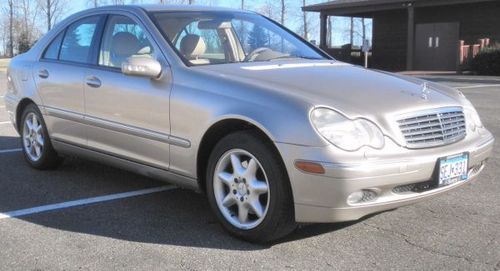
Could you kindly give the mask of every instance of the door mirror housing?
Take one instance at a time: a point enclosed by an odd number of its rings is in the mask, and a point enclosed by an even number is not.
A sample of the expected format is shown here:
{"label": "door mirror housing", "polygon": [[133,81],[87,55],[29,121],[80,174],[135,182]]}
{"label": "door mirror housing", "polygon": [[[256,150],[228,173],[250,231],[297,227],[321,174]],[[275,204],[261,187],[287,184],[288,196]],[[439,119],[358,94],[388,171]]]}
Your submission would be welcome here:
{"label": "door mirror housing", "polygon": [[162,68],[161,63],[151,57],[141,56],[139,57],[130,57],[125,60],[122,64],[121,69],[122,73],[126,75],[146,77],[152,78],[154,79],[159,78],[162,72]]}

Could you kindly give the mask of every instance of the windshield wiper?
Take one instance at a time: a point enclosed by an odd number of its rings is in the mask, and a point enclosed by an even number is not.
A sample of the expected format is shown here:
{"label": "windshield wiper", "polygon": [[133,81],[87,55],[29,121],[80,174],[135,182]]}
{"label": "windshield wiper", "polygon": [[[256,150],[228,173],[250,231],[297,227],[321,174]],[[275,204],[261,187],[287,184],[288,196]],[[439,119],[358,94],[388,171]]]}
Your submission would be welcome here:
{"label": "windshield wiper", "polygon": [[296,56],[288,55],[284,55],[282,56],[276,57],[266,60],[269,61],[281,59],[300,59],[317,60],[322,60],[323,58],[314,57],[306,56]]}

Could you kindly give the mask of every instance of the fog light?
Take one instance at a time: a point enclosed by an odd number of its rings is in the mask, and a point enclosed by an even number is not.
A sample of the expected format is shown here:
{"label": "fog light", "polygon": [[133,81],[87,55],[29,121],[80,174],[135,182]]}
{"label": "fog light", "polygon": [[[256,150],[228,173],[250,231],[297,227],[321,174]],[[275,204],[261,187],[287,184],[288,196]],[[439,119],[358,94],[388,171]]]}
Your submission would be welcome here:
{"label": "fog light", "polygon": [[368,202],[373,201],[377,198],[377,193],[371,190],[363,190],[352,193],[348,196],[347,200],[348,204],[356,204]]}

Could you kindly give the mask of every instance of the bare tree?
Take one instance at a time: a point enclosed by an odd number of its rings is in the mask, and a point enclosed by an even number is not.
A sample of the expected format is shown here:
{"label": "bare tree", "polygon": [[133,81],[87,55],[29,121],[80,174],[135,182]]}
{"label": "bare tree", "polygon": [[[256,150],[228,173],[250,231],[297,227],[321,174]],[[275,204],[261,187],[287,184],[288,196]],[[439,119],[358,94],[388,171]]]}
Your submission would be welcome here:
{"label": "bare tree", "polygon": [[334,17],[332,16],[328,16],[327,23],[327,38],[328,44],[327,42],[327,47],[332,48],[333,46],[333,33],[334,29],[332,29],[333,24],[332,20],[333,22]]}
{"label": "bare tree", "polygon": [[14,55],[14,37],[13,33],[14,23],[14,4],[13,0],[8,0],[9,28],[9,35],[8,54],[11,57],[15,56]]}
{"label": "bare tree", "polygon": [[123,5],[125,4],[125,0],[111,0],[111,4],[114,5]]}
{"label": "bare tree", "polygon": [[39,36],[41,34],[36,24],[39,12],[39,11],[34,0],[19,0],[18,2],[20,11],[19,15],[21,22],[21,30],[24,36],[25,42],[32,44]]}
{"label": "bare tree", "polygon": [[350,42],[351,48],[352,48],[354,41],[354,17],[350,17]]}
{"label": "bare tree", "polygon": [[96,0],[88,0],[88,4],[89,2],[92,6],[93,7],[95,8],[98,7],[98,1]]}
{"label": "bare tree", "polygon": [[4,54],[12,58],[15,54],[25,52],[30,48],[34,41],[35,34],[38,34],[37,29],[35,26],[36,16],[36,10],[31,4],[31,2],[36,0],[7,0],[5,5],[1,10],[1,12],[7,15],[2,21],[2,27],[3,33],[2,42],[4,46]]}
{"label": "bare tree", "polygon": [[361,44],[367,39],[370,37],[368,35],[371,28],[372,23],[371,20],[363,18],[355,18],[354,25],[352,32],[353,34],[353,38],[352,38],[354,41],[354,38],[361,39]]}
{"label": "bare tree", "polygon": [[102,1],[100,0],[88,0],[88,2],[91,6],[92,4],[92,7],[96,8],[100,6],[102,3]]}
{"label": "bare tree", "polygon": [[9,25],[9,21],[7,16],[2,16],[0,19],[0,45],[2,46],[0,49],[0,58],[3,57],[7,57],[9,52]]}
{"label": "bare tree", "polygon": [[366,38],[366,26],[365,19],[363,16],[362,21],[362,37],[363,43],[365,42]]}
{"label": "bare tree", "polygon": [[275,14],[274,10],[275,8],[272,3],[271,0],[269,0],[266,2],[258,8],[258,12],[265,16],[275,20],[278,20],[275,18]]}
{"label": "bare tree", "polygon": [[281,0],[281,19],[280,21],[283,26],[285,22],[285,17],[286,9],[285,0]]}
{"label": "bare tree", "polygon": [[8,31],[8,21],[3,18],[3,16],[0,22],[0,34],[1,40],[0,44],[2,45],[0,56],[6,56],[7,52],[7,48],[8,42],[7,40],[8,36],[7,29]]}
{"label": "bare tree", "polygon": [[47,28],[49,31],[56,22],[57,22],[64,11],[64,7],[65,8],[67,3],[66,0],[39,0],[39,6],[42,12],[45,14],[47,23]]}
{"label": "bare tree", "polygon": [[[303,11],[303,38],[307,40],[308,40],[308,20],[306,11]],[[302,6],[306,6],[306,0],[302,0]]]}
{"label": "bare tree", "polygon": [[[157,1],[161,4],[187,4],[191,5],[195,3],[195,1],[193,0],[159,0]],[[211,0],[209,3],[210,4],[212,4]]]}

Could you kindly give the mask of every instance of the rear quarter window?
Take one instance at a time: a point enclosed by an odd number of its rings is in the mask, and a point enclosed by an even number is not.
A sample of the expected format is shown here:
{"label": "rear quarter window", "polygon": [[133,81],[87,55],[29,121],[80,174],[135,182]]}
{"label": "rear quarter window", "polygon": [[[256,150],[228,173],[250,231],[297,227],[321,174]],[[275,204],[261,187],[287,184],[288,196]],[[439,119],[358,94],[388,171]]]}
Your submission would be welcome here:
{"label": "rear quarter window", "polygon": [[50,59],[57,60],[61,43],[63,37],[63,33],[59,33],[52,41],[46,49],[43,56],[44,59]]}

